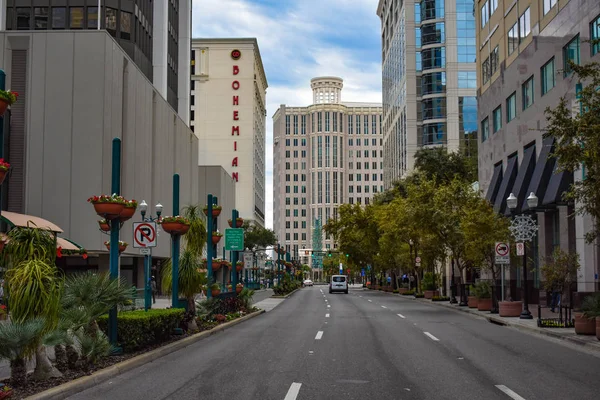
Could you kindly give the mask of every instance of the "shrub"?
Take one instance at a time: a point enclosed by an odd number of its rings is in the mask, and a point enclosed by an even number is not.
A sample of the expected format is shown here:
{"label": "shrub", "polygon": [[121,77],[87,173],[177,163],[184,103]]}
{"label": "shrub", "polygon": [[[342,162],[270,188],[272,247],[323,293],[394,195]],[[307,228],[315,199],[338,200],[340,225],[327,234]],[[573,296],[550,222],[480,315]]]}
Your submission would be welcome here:
{"label": "shrub", "polygon": [[[150,345],[162,343],[170,338],[173,331],[183,321],[185,309],[151,309],[147,311],[141,310],[120,312],[117,317],[118,321],[117,328],[117,340],[119,345],[123,347],[124,351],[131,351],[146,347]],[[100,329],[108,334],[108,315],[103,315],[97,321]]]}
{"label": "shrub", "polygon": [[414,294],[414,297],[417,298],[424,298],[424,294],[420,293],[421,294]]}
{"label": "shrub", "polygon": [[398,289],[394,289],[393,292],[393,293],[397,294],[399,292]]}
{"label": "shrub", "polygon": [[404,293],[401,294],[404,296],[411,296],[415,294],[414,290],[410,291],[408,291]]}
{"label": "shrub", "polygon": [[445,296],[433,296],[431,300],[434,301],[449,301],[450,299],[449,297]]}
{"label": "shrub", "polygon": [[288,275],[284,275],[283,281],[277,285],[273,287],[274,294],[279,296],[286,295],[297,289],[301,286],[300,282],[295,280],[291,280]]}

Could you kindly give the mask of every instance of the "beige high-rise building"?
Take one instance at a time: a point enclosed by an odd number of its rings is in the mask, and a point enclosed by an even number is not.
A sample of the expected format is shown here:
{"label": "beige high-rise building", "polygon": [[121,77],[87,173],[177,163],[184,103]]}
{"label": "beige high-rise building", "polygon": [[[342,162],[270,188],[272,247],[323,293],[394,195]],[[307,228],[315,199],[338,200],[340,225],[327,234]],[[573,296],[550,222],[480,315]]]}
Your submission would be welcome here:
{"label": "beige high-rise building", "polygon": [[[310,263],[310,259],[302,249],[312,249],[319,250],[317,244],[312,241],[314,227],[318,218],[322,227],[329,220],[338,216],[338,207],[342,204],[369,204],[375,195],[383,190],[381,117],[382,109],[379,103],[351,103],[342,101],[343,80],[336,77],[320,77],[310,80],[313,92],[313,104],[305,107],[289,107],[282,104],[273,117],[274,153],[274,229],[280,242],[292,256],[299,257],[302,263]],[[323,232],[321,250],[336,248],[332,237],[327,237]]]}
{"label": "beige high-rise building", "polygon": [[220,165],[228,172],[236,183],[236,207],[242,218],[253,220],[261,226],[265,225],[265,154],[266,132],[266,90],[268,86],[256,38],[237,38],[233,39],[192,39],[191,129],[199,136],[199,165]]}

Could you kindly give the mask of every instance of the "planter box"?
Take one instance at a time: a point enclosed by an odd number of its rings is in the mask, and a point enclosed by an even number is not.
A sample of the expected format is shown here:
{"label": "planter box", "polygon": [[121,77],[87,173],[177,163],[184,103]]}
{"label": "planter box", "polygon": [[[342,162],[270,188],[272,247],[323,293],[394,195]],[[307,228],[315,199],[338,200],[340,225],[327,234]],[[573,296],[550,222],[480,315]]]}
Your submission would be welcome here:
{"label": "planter box", "polygon": [[478,299],[477,306],[478,311],[491,311],[492,307],[492,299],[490,298],[481,298],[483,299]]}
{"label": "planter box", "polygon": [[430,299],[435,296],[436,297],[440,296],[439,295],[439,291],[437,290],[425,290],[424,293],[424,298],[426,299]]}
{"label": "planter box", "polygon": [[575,313],[575,333],[581,335],[597,335],[596,328],[597,323],[594,318],[590,319],[583,317],[583,313]]}
{"label": "planter box", "polygon": [[522,309],[522,302],[520,301],[508,302],[510,301],[500,301],[499,304],[499,317],[519,317],[521,313]]}
{"label": "planter box", "polygon": [[471,308],[477,308],[478,302],[477,298],[474,296],[468,296],[468,307]]}

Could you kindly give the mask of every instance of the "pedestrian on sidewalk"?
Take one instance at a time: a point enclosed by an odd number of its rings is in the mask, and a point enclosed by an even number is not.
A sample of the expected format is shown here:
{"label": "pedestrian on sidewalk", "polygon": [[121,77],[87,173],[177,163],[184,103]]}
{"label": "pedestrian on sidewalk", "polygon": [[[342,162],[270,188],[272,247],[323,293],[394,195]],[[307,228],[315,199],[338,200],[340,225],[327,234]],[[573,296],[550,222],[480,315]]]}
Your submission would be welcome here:
{"label": "pedestrian on sidewalk", "polygon": [[156,277],[154,276],[152,276],[151,281],[151,287],[153,302],[153,304],[156,304],[156,296],[157,288]]}

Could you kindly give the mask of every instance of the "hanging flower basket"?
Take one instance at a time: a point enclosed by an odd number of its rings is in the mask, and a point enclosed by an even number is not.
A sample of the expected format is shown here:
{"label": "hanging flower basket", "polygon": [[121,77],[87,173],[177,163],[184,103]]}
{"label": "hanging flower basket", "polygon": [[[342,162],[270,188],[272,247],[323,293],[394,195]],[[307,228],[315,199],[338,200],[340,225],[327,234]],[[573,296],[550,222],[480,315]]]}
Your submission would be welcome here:
{"label": "hanging flower basket", "polygon": [[[220,214],[222,210],[222,207],[218,205],[213,205],[212,208],[212,216],[214,217],[218,217]],[[203,211],[206,216],[208,215],[208,206],[204,206]]]}
{"label": "hanging flower basket", "polygon": [[215,297],[219,296],[221,292],[221,288],[219,284],[215,283],[216,284],[211,285],[211,293],[213,297]]}
{"label": "hanging flower basket", "polygon": [[239,283],[236,286],[236,294],[238,294],[242,291],[244,287],[243,284]]}
{"label": "hanging flower basket", "polygon": [[231,262],[225,260],[225,261],[222,262],[222,265],[227,268],[231,268],[232,266]]}
{"label": "hanging flower basket", "polygon": [[94,207],[96,213],[101,216],[108,220],[110,220],[118,218],[125,207],[126,201],[123,197],[115,194],[111,196],[104,195],[98,196],[91,196],[88,200]]}
{"label": "hanging flower basket", "polygon": [[166,217],[162,218],[161,222],[161,226],[164,231],[172,235],[183,235],[188,232],[190,225],[189,220],[183,217],[179,216],[173,217]]}
{"label": "hanging flower basket", "polygon": [[16,102],[19,95],[17,92],[15,92],[8,90],[0,90],[0,116],[4,115],[8,107]]}
{"label": "hanging flower basket", "polygon": [[[243,218],[236,218],[235,228],[240,228],[243,226],[243,222],[244,222]],[[228,222],[229,226],[233,228],[233,223],[232,219],[229,219]]]}
{"label": "hanging flower basket", "polygon": [[217,231],[212,233],[212,243],[215,244],[219,243],[223,235],[219,232]]}
{"label": "hanging flower basket", "polygon": [[[119,253],[121,253],[125,251],[128,246],[128,243],[121,241],[119,241]],[[103,243],[110,252],[110,243],[111,242],[107,241]]]}
{"label": "hanging flower basket", "polygon": [[219,270],[222,266],[222,260],[218,259],[213,259],[212,262],[212,268],[213,272]]}
{"label": "hanging flower basket", "polygon": [[241,272],[244,266],[244,263],[242,261],[238,261],[236,264],[236,272]]}
{"label": "hanging flower basket", "polygon": [[0,158],[0,184],[2,184],[5,179],[5,178],[8,173],[9,167],[10,169],[10,165],[7,161],[6,163],[3,158]]}
{"label": "hanging flower basket", "polygon": [[120,221],[123,222],[130,219],[135,214],[136,210],[138,204],[136,200],[127,200],[123,209],[119,216],[120,217]]}
{"label": "hanging flower basket", "polygon": [[110,231],[111,228],[109,223],[108,220],[104,219],[98,221],[100,230],[106,232]]}

